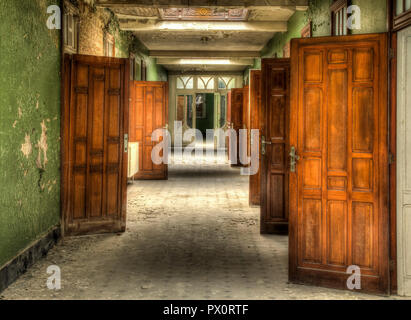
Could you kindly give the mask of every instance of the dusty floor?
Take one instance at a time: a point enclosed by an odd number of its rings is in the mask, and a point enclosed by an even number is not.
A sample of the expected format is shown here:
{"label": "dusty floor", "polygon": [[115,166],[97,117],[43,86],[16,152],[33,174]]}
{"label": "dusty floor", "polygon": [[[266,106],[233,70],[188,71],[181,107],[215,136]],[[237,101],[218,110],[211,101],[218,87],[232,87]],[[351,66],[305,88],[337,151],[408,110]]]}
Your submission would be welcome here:
{"label": "dusty floor", "polygon": [[[15,283],[1,294],[1,299],[219,299],[380,299],[380,297],[321,288],[287,284],[287,236],[260,236],[259,231],[259,209],[248,207],[248,178],[240,175],[238,169],[232,169],[227,165],[216,165],[209,160],[201,165],[186,163],[170,165],[170,176],[168,181],[138,181],[129,187],[128,227],[126,233],[121,235],[100,235],[66,239],[51,251],[47,257],[39,262]],[[62,290],[50,291],[45,284],[48,276],[46,270],[49,265],[59,265],[62,273]]]}

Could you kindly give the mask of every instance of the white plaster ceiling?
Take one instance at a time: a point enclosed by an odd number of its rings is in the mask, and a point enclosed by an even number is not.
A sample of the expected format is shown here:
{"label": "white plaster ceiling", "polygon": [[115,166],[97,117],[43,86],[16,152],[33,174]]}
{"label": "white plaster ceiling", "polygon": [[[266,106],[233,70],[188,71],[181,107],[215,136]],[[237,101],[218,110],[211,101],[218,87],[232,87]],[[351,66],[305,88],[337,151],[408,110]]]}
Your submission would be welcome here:
{"label": "white plaster ceiling", "polygon": [[[124,30],[132,31],[150,51],[220,51],[240,52],[249,51],[261,51],[270,39],[278,32],[286,31],[286,23],[296,10],[304,10],[308,1],[300,0],[281,0],[275,1],[271,0],[259,1],[247,1],[248,5],[241,6],[242,1],[231,1],[230,6],[210,6],[184,7],[182,0],[180,5],[166,5],[160,1],[154,1],[150,7],[150,0],[136,0],[140,5],[133,5],[131,1],[110,1],[100,0],[100,4],[111,9],[119,19],[120,27]],[[175,71],[181,70],[185,71],[189,69],[209,71],[237,71],[244,70],[247,66],[236,65],[218,66],[193,66],[187,65],[181,66],[164,64],[167,69]],[[178,28],[163,26],[170,23],[181,24],[185,27]],[[199,29],[198,25],[205,26]],[[225,1],[228,5],[230,1]]]}

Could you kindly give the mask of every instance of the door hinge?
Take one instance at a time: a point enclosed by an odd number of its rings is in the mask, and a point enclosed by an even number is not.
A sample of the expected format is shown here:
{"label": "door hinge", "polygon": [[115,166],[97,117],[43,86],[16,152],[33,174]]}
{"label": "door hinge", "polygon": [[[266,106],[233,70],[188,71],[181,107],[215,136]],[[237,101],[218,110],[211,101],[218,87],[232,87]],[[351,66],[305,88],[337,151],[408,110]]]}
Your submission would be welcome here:
{"label": "door hinge", "polygon": [[391,153],[389,153],[389,159],[388,160],[390,165],[395,163],[395,156]]}

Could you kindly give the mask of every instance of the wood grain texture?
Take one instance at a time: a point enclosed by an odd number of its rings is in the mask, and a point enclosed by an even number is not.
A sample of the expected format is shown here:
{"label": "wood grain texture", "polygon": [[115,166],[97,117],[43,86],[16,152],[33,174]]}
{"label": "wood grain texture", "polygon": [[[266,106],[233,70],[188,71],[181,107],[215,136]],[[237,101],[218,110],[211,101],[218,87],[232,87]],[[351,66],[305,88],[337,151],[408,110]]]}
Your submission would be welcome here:
{"label": "wood grain texture", "polygon": [[[261,130],[260,125],[261,99],[261,84],[262,86],[261,71],[259,70],[250,70],[250,97],[249,126],[250,130],[254,129]],[[261,174],[261,164],[260,162],[258,173],[249,177],[249,204],[252,206],[260,206],[260,192],[261,188],[260,184]],[[250,147],[251,149],[251,134],[249,134],[249,139]],[[255,141],[254,143],[259,143],[259,141]],[[260,153],[258,156],[260,161]],[[261,150],[261,147],[258,148]]]}
{"label": "wood grain texture", "polygon": [[127,157],[124,151],[124,135],[128,133],[128,117],[128,97],[129,65],[128,59],[122,59],[74,55],[65,59],[65,78],[64,129],[62,139],[63,160],[62,195],[62,208],[64,235],[75,235],[108,232],[121,232],[125,230],[126,210]]}
{"label": "wood grain texture", "polygon": [[[236,145],[237,149],[237,159],[232,160],[235,162],[234,166],[241,166],[240,158],[239,139],[239,135],[240,129],[244,129],[244,88],[237,88],[231,90],[231,95],[229,100],[230,102],[230,120],[231,128],[234,129],[237,135],[237,141]],[[230,148],[231,150],[231,145]]]}
{"label": "wood grain texture", "polygon": [[347,266],[356,265],[361,268],[362,291],[389,293],[389,262],[388,167],[387,38],[385,34],[368,35],[298,39],[292,41],[291,75],[291,119],[290,144],[295,145],[300,158],[296,172],[290,174],[290,228],[290,260],[289,277],[291,282],[319,285],[347,290]]}
{"label": "wood grain texture", "polygon": [[290,59],[262,59],[261,113],[260,120],[261,136],[264,136],[266,141],[272,144],[266,145],[266,154],[261,156],[261,179],[260,183],[261,189],[261,218],[260,227],[261,233],[271,233],[286,234],[288,231],[288,220],[289,204],[288,200],[289,190],[289,172],[288,155],[290,151],[289,140],[289,134],[290,116],[289,112],[290,96]]}
{"label": "wood grain texture", "polygon": [[165,164],[157,165],[152,162],[151,155],[153,149],[157,142],[150,141],[154,130],[165,128],[168,121],[168,82],[163,82],[132,81],[130,87],[130,96],[131,100],[130,113],[130,142],[139,142],[139,171],[133,178],[137,180],[164,180],[168,179],[168,165]]}

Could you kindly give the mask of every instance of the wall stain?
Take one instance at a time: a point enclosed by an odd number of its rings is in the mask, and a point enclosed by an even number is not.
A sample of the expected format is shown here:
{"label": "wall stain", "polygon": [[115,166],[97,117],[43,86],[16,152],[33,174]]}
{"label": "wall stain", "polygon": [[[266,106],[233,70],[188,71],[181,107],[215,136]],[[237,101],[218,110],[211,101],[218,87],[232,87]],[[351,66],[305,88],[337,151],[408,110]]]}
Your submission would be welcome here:
{"label": "wall stain", "polygon": [[[45,120],[41,123],[42,131],[41,136],[36,146],[38,149],[38,156],[36,162],[37,167],[40,168],[45,168],[46,165],[48,161],[47,156],[48,145],[47,142],[47,128],[45,124]],[[42,159],[42,154],[43,156],[43,162]]]}
{"label": "wall stain", "polygon": [[32,152],[32,147],[30,135],[26,134],[25,139],[25,143],[22,144],[21,149],[22,152],[24,156],[28,159]]}

